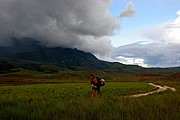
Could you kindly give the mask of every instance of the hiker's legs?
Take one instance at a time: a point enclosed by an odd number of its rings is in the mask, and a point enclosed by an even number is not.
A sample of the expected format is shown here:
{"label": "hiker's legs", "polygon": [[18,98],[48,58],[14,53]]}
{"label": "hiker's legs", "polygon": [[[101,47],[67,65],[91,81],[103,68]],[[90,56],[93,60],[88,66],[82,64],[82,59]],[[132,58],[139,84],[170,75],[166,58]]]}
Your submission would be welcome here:
{"label": "hiker's legs", "polygon": [[100,87],[98,87],[97,90],[99,95],[102,96],[102,94],[100,90]]}
{"label": "hiker's legs", "polygon": [[98,92],[99,95],[102,96],[102,92]]}
{"label": "hiker's legs", "polygon": [[92,90],[91,96],[94,97],[95,91],[95,89],[93,87]]}
{"label": "hiker's legs", "polygon": [[95,88],[93,87],[92,86],[92,91],[91,96],[94,97],[95,95],[95,93],[96,89],[98,93],[101,97],[102,95],[102,94],[100,90],[100,87]]}
{"label": "hiker's legs", "polygon": [[102,92],[98,92],[100,96],[102,96]]}

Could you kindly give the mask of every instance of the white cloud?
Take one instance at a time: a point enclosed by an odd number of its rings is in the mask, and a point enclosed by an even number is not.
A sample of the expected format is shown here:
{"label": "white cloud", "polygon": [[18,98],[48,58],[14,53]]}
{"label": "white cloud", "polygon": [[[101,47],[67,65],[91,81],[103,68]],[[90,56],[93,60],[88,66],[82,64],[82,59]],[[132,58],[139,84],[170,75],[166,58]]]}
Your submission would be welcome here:
{"label": "white cloud", "polygon": [[177,12],[176,14],[180,16],[180,10],[178,11]]}
{"label": "white cloud", "polygon": [[[127,58],[133,60],[134,63],[133,63],[129,61],[129,63],[134,64],[135,64],[134,60],[135,60],[138,58],[139,61],[141,59],[143,61],[142,64],[143,66],[152,67],[165,67],[180,66],[180,49],[180,44],[164,44],[160,42],[152,42],[154,43],[142,44],[138,44],[140,43],[134,44],[133,44],[117,47],[119,48],[113,48],[113,51],[111,57],[113,59],[128,64],[128,61]],[[121,56],[120,58],[124,58],[119,60],[119,56]]]}
{"label": "white cloud", "polygon": [[135,15],[136,11],[135,7],[134,9],[134,4],[132,2],[128,2],[127,4],[120,14],[119,17],[131,17]]}
{"label": "white cloud", "polygon": [[144,59],[140,58],[134,58],[128,57],[118,56],[113,59],[117,59],[115,60],[117,61],[124,64],[132,65],[136,65],[144,67],[148,67],[147,64],[144,63]]}
{"label": "white cloud", "polygon": [[161,41],[167,43],[180,43],[180,34],[179,36],[180,30],[180,11],[178,11],[177,14],[178,15],[176,19],[162,24],[160,25],[155,25],[151,27],[143,29],[144,30],[141,30],[140,34],[148,38],[153,41]]}
{"label": "white cloud", "polygon": [[140,34],[144,36],[149,40],[152,41],[145,44],[138,43],[136,43],[128,45],[120,46],[116,48],[113,48],[113,51],[111,57],[116,60],[126,64],[136,64],[135,61],[138,57],[138,60],[142,61],[142,65],[144,65],[148,67],[167,67],[180,66],[180,18],[180,11],[177,11],[177,18],[174,20],[169,21],[160,25],[155,25],[148,28],[146,28],[140,31]]}

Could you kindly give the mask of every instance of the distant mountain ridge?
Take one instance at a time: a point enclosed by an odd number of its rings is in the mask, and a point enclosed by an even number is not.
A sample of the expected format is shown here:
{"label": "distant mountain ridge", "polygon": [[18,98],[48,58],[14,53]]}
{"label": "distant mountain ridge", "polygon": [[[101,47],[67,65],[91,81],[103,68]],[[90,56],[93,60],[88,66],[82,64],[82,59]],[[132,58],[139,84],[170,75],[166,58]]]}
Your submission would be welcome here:
{"label": "distant mountain ridge", "polygon": [[[23,38],[19,40],[18,39],[14,39],[14,44],[11,45],[13,46],[4,47],[0,47],[0,51],[2,51],[0,54],[0,58],[9,58],[27,60],[40,62],[49,63],[55,63],[65,67],[84,67],[91,68],[104,69],[108,69],[111,67],[111,63],[99,60],[91,53],[87,53],[76,49],[67,48],[57,47],[53,48],[49,48],[41,44],[37,41],[33,39],[29,38]],[[122,64],[118,63],[118,65],[122,67],[123,66]]]}
{"label": "distant mountain ridge", "polygon": [[55,63],[68,65],[75,66],[89,66],[91,64],[99,64],[100,62],[94,55],[90,53],[86,53],[82,51],[80,51],[76,49],[64,48],[57,47],[55,48],[42,48],[38,50],[29,52],[23,52],[17,53],[11,56],[11,58],[16,58],[26,60],[36,61],[41,62]]}
{"label": "distant mountain ridge", "polygon": [[[157,70],[161,72],[161,71],[157,69],[148,69],[135,65],[126,65],[116,62],[111,62],[103,61],[98,59],[91,53],[87,53],[76,49],[57,47],[53,48],[49,48],[37,41],[33,39],[29,38],[23,38],[19,40],[18,39],[14,39],[14,43],[10,46],[6,47],[0,47],[0,71],[7,71],[11,70],[15,68],[20,68],[38,71],[47,72],[56,72],[60,68],[76,69],[80,68],[89,69],[97,69],[114,71],[118,71],[134,73],[145,73],[154,72]],[[179,66],[178,68],[173,68],[167,69],[165,70],[172,71],[178,71],[180,70]],[[49,67],[43,67],[45,66],[51,66]],[[162,73],[164,73],[163,69]]]}

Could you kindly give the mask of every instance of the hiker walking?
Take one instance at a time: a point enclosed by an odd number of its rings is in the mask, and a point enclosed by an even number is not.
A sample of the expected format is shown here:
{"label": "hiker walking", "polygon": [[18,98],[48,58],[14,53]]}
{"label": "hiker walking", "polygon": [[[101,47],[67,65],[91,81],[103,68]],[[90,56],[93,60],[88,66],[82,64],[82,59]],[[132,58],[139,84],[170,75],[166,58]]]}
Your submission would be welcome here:
{"label": "hiker walking", "polygon": [[105,85],[104,81],[105,83],[105,80],[103,79],[101,79],[97,77],[95,77],[92,75],[90,75],[90,77],[91,81],[90,81],[92,85],[92,91],[91,95],[93,98],[96,90],[101,97],[102,95],[102,94],[100,90],[100,87]]}

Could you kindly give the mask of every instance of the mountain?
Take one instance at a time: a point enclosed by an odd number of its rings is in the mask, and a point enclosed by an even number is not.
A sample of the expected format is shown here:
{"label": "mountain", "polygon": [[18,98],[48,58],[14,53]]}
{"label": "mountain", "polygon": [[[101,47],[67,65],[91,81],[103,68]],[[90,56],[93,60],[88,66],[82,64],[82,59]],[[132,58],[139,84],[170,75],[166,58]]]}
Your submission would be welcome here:
{"label": "mountain", "polygon": [[49,48],[37,41],[31,38],[27,38],[15,39],[14,37],[13,43],[11,46],[5,47],[0,47],[0,72],[12,71],[15,68],[20,68],[37,71],[52,73],[57,71],[62,68],[75,69],[82,69],[80,68],[89,69],[108,70],[113,71],[117,71],[133,73],[162,73],[175,72],[180,70],[180,68],[169,68],[165,69],[157,68],[148,69],[135,65],[124,65],[120,63],[116,62],[109,62],[100,60],[96,58],[93,54],[81,51],[76,49],[57,47],[53,48]]}
{"label": "mountain", "polygon": [[[53,48],[49,48],[44,45],[41,44],[35,40],[31,38],[24,38],[18,39],[20,40],[14,38],[13,43],[11,46],[5,47],[0,47],[0,51],[2,51],[0,54],[0,58],[6,58],[6,62],[7,62],[7,60],[12,62],[13,58],[17,63],[17,59],[23,60],[34,61],[44,63],[53,64],[57,64],[60,66],[68,68],[77,68],[81,67],[97,69],[120,69],[125,65],[118,63],[113,63],[117,65],[116,66],[112,66],[112,63],[108,62],[102,61],[96,58],[93,54],[75,49],[58,47]],[[4,62],[5,60],[5,59],[3,60]]]}
{"label": "mountain", "polygon": [[38,50],[35,51],[25,52],[16,53],[16,54],[10,56],[11,58],[15,58],[27,60],[42,62],[55,63],[62,64],[60,65],[79,66],[89,66],[87,67],[95,66],[99,64],[100,64],[100,62],[94,55],[90,53],[86,53],[82,51],[76,49],[64,48],[57,47],[55,48],[42,48]]}

